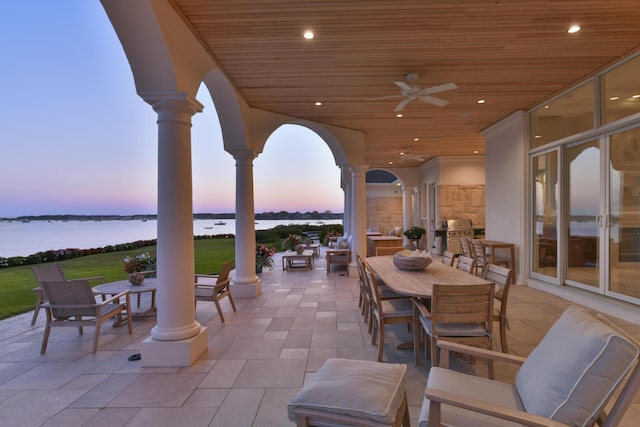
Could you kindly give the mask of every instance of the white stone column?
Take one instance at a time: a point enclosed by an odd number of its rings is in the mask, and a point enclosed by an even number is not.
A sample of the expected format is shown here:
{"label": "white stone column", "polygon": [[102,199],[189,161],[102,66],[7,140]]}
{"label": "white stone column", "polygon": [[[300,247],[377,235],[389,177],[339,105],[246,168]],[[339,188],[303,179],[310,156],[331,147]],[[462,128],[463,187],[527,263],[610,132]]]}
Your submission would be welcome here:
{"label": "white stone column", "polygon": [[357,268],[357,264],[355,258],[355,253],[359,253],[362,258],[366,257],[367,250],[366,231],[367,220],[366,209],[366,172],[368,169],[368,165],[350,166],[352,177],[352,196],[351,201],[352,213],[351,217],[352,243],[352,257],[351,268]]}
{"label": "white stone column", "polygon": [[256,156],[253,150],[235,150],[231,153],[236,161],[236,215],[235,222],[236,226],[235,243],[235,274],[231,281],[232,294],[237,297],[255,297],[261,293],[261,282],[255,272],[255,250],[256,246],[255,231],[254,198],[253,175],[253,160]]}
{"label": "white stone column", "polygon": [[[413,226],[412,220],[413,214],[413,205],[412,188],[406,185],[402,185],[403,205],[403,230],[405,231]],[[406,236],[404,239],[404,244],[408,245],[411,243]]]}
{"label": "white stone column", "polygon": [[151,331],[151,335],[141,343],[142,366],[190,366],[207,349],[208,343],[207,327],[203,327],[195,320],[194,293],[194,259],[191,148],[191,116],[202,109],[202,105],[195,99],[184,93],[148,94],[143,98],[151,104],[158,115],[158,190],[157,249],[157,324]]}
{"label": "white stone column", "polygon": [[344,204],[343,219],[344,231],[345,235],[353,235],[353,229],[351,211],[352,213],[352,189],[351,178],[350,175],[346,181],[345,179],[344,188],[345,201]]}

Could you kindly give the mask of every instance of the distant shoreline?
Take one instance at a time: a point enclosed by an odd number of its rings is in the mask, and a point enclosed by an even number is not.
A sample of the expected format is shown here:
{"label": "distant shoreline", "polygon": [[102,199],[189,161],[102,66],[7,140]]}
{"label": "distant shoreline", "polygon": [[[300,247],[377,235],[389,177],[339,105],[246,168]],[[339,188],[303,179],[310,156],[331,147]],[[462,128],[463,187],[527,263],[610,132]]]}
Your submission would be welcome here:
{"label": "distant shoreline", "polygon": [[[33,215],[21,216],[10,218],[6,217],[0,218],[0,221],[4,221],[8,222],[15,221],[89,221],[140,220],[157,220],[157,214],[114,215],[82,215],[67,214],[63,215]],[[280,211],[281,212],[266,212],[253,214],[256,220],[284,220],[288,219],[297,220],[320,220],[343,219],[343,213],[321,212],[314,211],[305,213]],[[211,219],[235,219],[235,213],[197,213],[192,215],[194,220]]]}

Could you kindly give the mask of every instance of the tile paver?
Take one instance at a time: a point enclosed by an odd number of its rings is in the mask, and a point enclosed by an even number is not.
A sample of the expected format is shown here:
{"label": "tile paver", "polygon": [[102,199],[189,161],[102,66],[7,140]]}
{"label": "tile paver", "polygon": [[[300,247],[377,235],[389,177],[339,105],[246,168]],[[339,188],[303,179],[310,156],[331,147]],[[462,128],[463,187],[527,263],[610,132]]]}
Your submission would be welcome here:
{"label": "tile paver", "polygon": [[[142,368],[139,362],[128,362],[128,356],[139,351],[140,343],[156,323],[152,320],[136,320],[131,338],[120,329],[104,328],[97,355],[90,355],[91,327],[81,337],[71,329],[51,335],[46,355],[39,354],[45,316],[40,316],[35,328],[30,325],[31,312],[0,322],[0,411],[3,426],[107,425],[112,426],[174,426],[277,427],[293,425],[286,417],[286,403],[329,357],[341,357],[375,360],[376,352],[358,306],[357,274],[332,273],[327,277],[322,256],[315,262],[315,270],[283,272],[278,268],[261,274],[263,294],[253,299],[235,298],[238,312],[234,313],[226,300],[221,303],[227,323],[221,325],[213,304],[197,303],[196,319],[209,329],[209,348],[193,366],[180,368]],[[509,311],[510,325],[509,336],[510,352],[526,356],[570,302],[525,286],[514,286],[510,294]],[[412,350],[397,350],[396,344],[412,337],[403,325],[388,328],[384,356],[384,362],[408,363],[410,371],[408,394],[412,424],[416,425],[430,363],[414,366]],[[640,396],[637,397],[621,425],[630,427],[640,425]],[[640,326],[613,319],[633,336],[640,337]],[[497,378],[511,380],[515,369],[497,366]],[[469,361],[456,361],[459,369],[469,369]],[[482,372],[481,362],[476,362],[472,369]]]}

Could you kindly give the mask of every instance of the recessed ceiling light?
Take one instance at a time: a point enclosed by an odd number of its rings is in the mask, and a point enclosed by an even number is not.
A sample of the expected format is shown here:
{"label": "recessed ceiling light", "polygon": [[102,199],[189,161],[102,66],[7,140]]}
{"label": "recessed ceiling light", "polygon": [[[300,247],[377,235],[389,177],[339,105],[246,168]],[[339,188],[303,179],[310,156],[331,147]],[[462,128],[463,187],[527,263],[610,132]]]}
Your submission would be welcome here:
{"label": "recessed ceiling light", "polygon": [[402,155],[406,154],[405,153],[401,151],[399,154]]}
{"label": "recessed ceiling light", "polygon": [[417,138],[412,139],[417,142],[418,140],[419,142],[419,138],[415,137]]}
{"label": "recessed ceiling light", "polygon": [[541,135],[535,135],[534,138],[537,139],[541,138]]}
{"label": "recessed ceiling light", "polygon": [[547,109],[551,107],[549,105],[545,105],[544,108],[545,109]]}
{"label": "recessed ceiling light", "polygon": [[611,97],[608,99],[611,101],[619,100],[619,97],[615,96]]}
{"label": "recessed ceiling light", "polygon": [[480,152],[478,150],[474,150],[474,154],[478,154]]}
{"label": "recessed ceiling light", "polygon": [[317,101],[313,104],[316,106],[321,106],[322,104],[322,102],[318,101]]}
{"label": "recessed ceiling light", "polygon": [[484,99],[480,99],[476,102],[479,104],[483,104],[486,103],[486,100]]}
{"label": "recessed ceiling light", "polygon": [[396,115],[397,118],[402,118],[403,116],[403,114],[401,113],[399,113],[397,114]]}
{"label": "recessed ceiling light", "polygon": [[393,161],[389,161],[388,163],[389,165],[393,165]]}
{"label": "recessed ceiling light", "polygon": [[311,30],[307,30],[306,32],[305,30],[303,37],[308,40],[310,40],[314,38],[314,34]]}
{"label": "recessed ceiling light", "polygon": [[636,94],[638,95],[634,95],[633,94],[632,99],[636,99],[640,98],[640,94]]}
{"label": "recessed ceiling light", "polygon": [[581,29],[582,28],[578,25],[573,25],[568,29],[568,33],[572,34],[575,33],[579,32]]}

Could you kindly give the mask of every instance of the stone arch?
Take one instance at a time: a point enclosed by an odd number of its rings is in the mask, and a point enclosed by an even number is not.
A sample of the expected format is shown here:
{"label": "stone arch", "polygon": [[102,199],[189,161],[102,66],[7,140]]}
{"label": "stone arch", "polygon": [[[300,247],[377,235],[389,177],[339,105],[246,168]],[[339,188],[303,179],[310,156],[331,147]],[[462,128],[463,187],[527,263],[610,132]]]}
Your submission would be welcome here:
{"label": "stone arch", "polygon": [[103,6],[119,38],[131,67],[137,93],[147,102],[151,98],[156,99],[166,94],[184,93],[194,100],[199,86],[207,72],[218,67],[193,35],[176,14],[168,2],[135,1],[137,2],[103,2]]}
{"label": "stone arch", "polygon": [[231,153],[235,150],[240,150],[249,148],[243,110],[247,110],[243,102],[239,100],[233,87],[223,73],[218,70],[211,70],[205,76],[203,80],[215,105],[223,137],[224,150]]}

